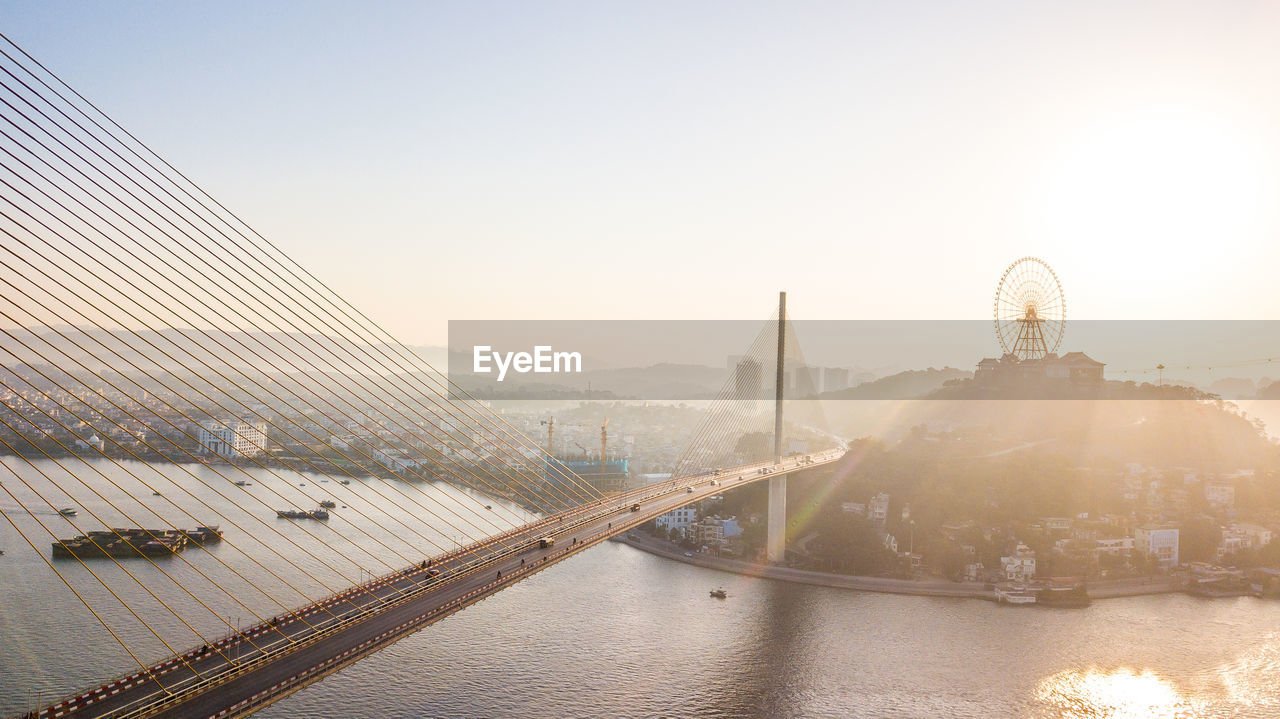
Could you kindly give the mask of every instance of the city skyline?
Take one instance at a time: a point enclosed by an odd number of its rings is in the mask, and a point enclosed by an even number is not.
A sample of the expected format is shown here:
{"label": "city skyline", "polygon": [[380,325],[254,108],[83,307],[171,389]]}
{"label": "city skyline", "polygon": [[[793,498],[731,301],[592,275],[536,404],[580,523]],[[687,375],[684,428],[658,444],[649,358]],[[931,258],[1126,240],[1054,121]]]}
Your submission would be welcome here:
{"label": "city skyline", "polygon": [[449,319],[744,319],[762,314],[779,288],[792,290],[792,316],[814,319],[979,319],[988,314],[991,286],[1005,265],[1022,255],[1042,256],[1063,274],[1073,319],[1263,319],[1279,309],[1266,288],[1278,217],[1262,200],[1274,195],[1280,145],[1268,130],[1280,114],[1272,84],[1280,58],[1266,31],[1280,10],[1260,4],[1244,9],[1168,3],[1035,9],[1011,3],[897,8],[874,5],[816,5],[801,14],[766,4],[626,7],[485,5],[466,7],[384,4],[356,13],[338,4],[233,8],[218,13],[161,4],[106,8],[15,3],[2,10],[7,33],[396,336],[411,344],[443,344]]}

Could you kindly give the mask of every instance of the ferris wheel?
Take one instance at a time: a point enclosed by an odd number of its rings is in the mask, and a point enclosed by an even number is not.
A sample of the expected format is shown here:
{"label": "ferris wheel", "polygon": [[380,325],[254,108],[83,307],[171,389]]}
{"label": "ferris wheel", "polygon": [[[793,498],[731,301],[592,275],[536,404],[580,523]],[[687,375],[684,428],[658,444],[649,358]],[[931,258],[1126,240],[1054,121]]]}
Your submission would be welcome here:
{"label": "ferris wheel", "polygon": [[1011,264],[1004,272],[997,287],[994,304],[994,324],[998,339],[1005,352],[1014,354],[1019,360],[1039,359],[1057,350],[1065,331],[1065,300],[1060,282],[1055,272],[1044,261],[1034,257],[1024,257]]}

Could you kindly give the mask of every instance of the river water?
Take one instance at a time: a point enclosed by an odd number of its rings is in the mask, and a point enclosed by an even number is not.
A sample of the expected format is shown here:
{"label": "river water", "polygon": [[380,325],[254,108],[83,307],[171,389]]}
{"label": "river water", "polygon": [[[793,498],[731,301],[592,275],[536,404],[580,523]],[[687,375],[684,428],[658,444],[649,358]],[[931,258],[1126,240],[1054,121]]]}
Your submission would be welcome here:
{"label": "river water", "polygon": [[[1008,608],[977,600],[882,595],[746,578],[661,559],[624,545],[607,542],[454,615],[262,711],[261,717],[672,717],[1021,717],[1029,718],[1280,717],[1280,602],[1248,598],[1212,600],[1170,595],[1103,600],[1083,609]],[[0,661],[0,716],[130,667],[126,656],[8,526],[0,529]],[[725,601],[710,599],[707,591],[721,585],[730,593]]]}

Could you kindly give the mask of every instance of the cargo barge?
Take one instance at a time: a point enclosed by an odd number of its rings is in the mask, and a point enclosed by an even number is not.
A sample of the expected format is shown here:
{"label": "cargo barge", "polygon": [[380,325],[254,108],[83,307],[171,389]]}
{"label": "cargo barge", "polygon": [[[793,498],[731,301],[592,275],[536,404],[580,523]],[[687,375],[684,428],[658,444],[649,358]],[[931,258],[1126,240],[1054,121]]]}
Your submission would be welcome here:
{"label": "cargo barge", "polygon": [[169,556],[185,550],[190,543],[202,545],[221,542],[223,532],[216,526],[210,525],[188,530],[166,529],[118,528],[90,532],[70,539],[60,539],[52,543],[52,556],[56,558],[77,559],[159,557]]}

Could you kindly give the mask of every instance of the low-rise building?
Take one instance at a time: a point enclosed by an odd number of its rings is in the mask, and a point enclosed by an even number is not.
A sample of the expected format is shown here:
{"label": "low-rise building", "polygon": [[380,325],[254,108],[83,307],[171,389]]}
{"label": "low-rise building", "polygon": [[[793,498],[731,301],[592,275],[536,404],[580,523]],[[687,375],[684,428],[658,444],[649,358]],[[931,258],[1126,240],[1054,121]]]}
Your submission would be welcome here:
{"label": "low-rise building", "polygon": [[966,564],[964,568],[963,579],[970,582],[984,581],[985,577],[985,568],[982,562],[971,562]]}
{"label": "low-rise building", "polygon": [[695,523],[697,518],[697,513],[695,507],[682,507],[666,513],[656,518],[655,523],[660,529],[677,530],[683,530],[689,527]]}
{"label": "low-rise building", "polygon": [[1001,568],[1006,579],[1010,581],[1026,581],[1035,576],[1036,568],[1036,553],[1024,544],[1019,543],[1011,556],[1001,556]]}
{"label": "low-rise building", "polygon": [[406,471],[419,465],[418,461],[409,457],[403,451],[387,448],[389,449],[374,449],[371,453],[371,458],[380,465],[392,471]]}
{"label": "low-rise building", "polygon": [[1204,496],[1207,502],[1214,507],[1229,509],[1234,508],[1235,494],[1235,489],[1234,484],[1222,481],[1212,481],[1205,484],[1203,488]]}
{"label": "low-rise building", "polygon": [[888,512],[890,498],[889,494],[881,492],[874,496],[867,505],[867,514],[868,518],[877,523],[883,525],[886,520]]}
{"label": "low-rise building", "polygon": [[1161,567],[1165,568],[1177,566],[1179,562],[1179,530],[1176,526],[1166,525],[1149,524],[1136,528],[1134,534],[1134,550],[1143,556],[1154,561]]}
{"label": "low-rise building", "polygon": [[1216,549],[1216,556],[1219,560],[1228,555],[1249,548],[1250,544],[1248,535],[1233,527],[1229,527],[1223,531],[1218,545]]}
{"label": "low-rise building", "polygon": [[1096,555],[1125,556],[1129,556],[1133,550],[1134,544],[1134,537],[1120,537],[1118,538],[1103,538],[1094,540],[1094,550]]}
{"label": "low-rise building", "polygon": [[1041,523],[1045,530],[1053,532],[1064,532],[1071,529],[1073,521],[1071,518],[1053,517],[1041,518]]}
{"label": "low-rise building", "polygon": [[1248,523],[1240,523],[1236,525],[1237,529],[1248,536],[1251,547],[1255,549],[1261,549],[1270,543],[1274,538],[1274,532],[1270,529],[1260,525]]}
{"label": "low-rise building", "polygon": [[853,514],[859,516],[867,516],[867,506],[865,503],[851,502],[842,502],[841,508],[844,513]]}

